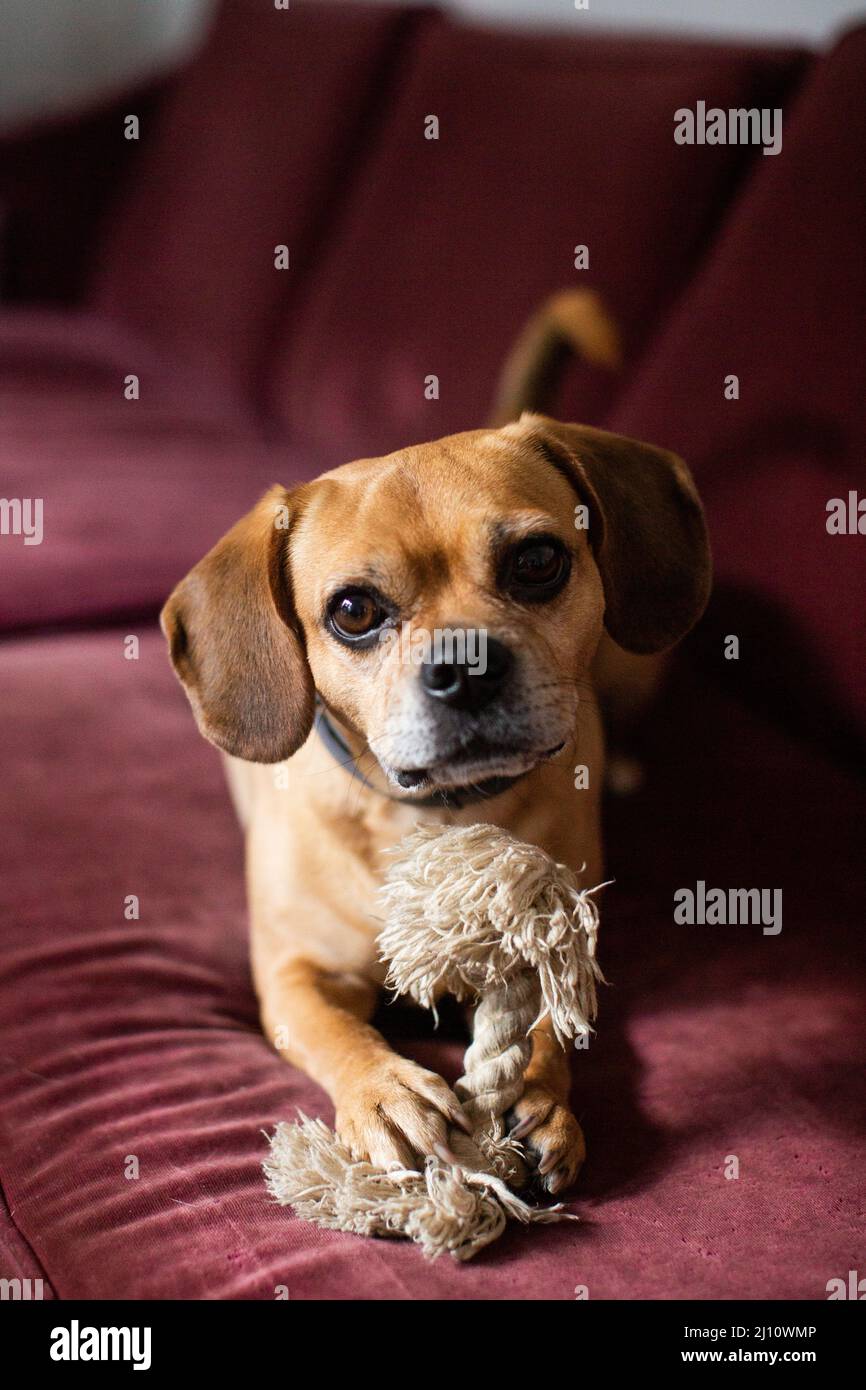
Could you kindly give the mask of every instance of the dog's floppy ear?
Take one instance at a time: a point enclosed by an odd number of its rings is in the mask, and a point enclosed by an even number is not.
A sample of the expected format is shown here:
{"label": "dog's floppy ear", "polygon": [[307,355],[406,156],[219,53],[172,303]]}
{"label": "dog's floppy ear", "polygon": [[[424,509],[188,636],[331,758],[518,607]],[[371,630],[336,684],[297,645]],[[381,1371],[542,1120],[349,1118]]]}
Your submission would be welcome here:
{"label": "dog's floppy ear", "polygon": [[639,654],[664,651],[685,635],[704,612],[711,586],[711,556],[703,510],[688,467],[677,455],[643,443],[589,427],[561,423],[546,417],[524,413],[518,424],[508,427],[506,432],[520,431],[571,483],[589,511],[589,536],[605,592],[605,625],[612,638],[625,649]]}
{"label": "dog's floppy ear", "polygon": [[206,738],[227,753],[251,761],[273,763],[289,757],[303,743],[311,727],[314,708],[314,686],[290,594],[287,554],[292,521],[297,509],[297,496],[277,487],[270,490],[250,513],[235,525],[174,589],[161,614],[161,624],[168,641],[172,662],[189,698],[200,729]]}

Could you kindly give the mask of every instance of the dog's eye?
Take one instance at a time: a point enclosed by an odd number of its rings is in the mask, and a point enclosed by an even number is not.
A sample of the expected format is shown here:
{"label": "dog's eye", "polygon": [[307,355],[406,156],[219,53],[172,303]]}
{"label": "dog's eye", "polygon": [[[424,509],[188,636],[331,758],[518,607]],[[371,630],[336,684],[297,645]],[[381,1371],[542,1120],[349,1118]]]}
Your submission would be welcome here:
{"label": "dog's eye", "polygon": [[384,611],[373,595],[363,590],[354,589],[343,591],[336,595],[329,606],[329,617],[331,625],[337,635],[349,639],[360,638],[372,632],[381,625],[386,615]]}
{"label": "dog's eye", "polygon": [[518,598],[527,601],[543,601],[558,593],[568,576],[570,566],[567,552],[560,542],[554,538],[534,538],[523,543],[512,552],[507,562],[503,584]]}
{"label": "dog's eye", "polygon": [[523,584],[537,584],[546,585],[556,580],[559,576],[563,563],[561,553],[551,544],[544,543],[530,545],[519,551],[514,560],[513,571],[514,579]]}

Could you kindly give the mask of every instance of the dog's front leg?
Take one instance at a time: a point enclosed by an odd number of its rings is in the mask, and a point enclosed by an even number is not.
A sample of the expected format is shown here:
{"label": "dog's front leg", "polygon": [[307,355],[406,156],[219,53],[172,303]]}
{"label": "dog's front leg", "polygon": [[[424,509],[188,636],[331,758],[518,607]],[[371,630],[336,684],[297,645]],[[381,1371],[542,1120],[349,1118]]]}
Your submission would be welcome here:
{"label": "dog's front leg", "polygon": [[586,1153],[583,1133],[569,1106],[570,1076],[570,1061],[554,1035],[548,1020],[543,1020],[533,1032],[532,1056],[527,1070],[523,1095],[508,1114],[511,1136],[522,1140],[542,1184],[551,1195],[561,1194],[575,1182]]}
{"label": "dog's front leg", "polygon": [[355,1157],[385,1168],[392,1164],[415,1168],[431,1153],[454,1161],[448,1142],[449,1125],[471,1130],[455,1095],[441,1077],[396,1054],[368,1021],[375,1003],[376,987],[356,976],[335,973],[305,959],[294,959],[271,974],[262,985],[262,1016],[265,1033],[283,1057],[304,1070],[328,1092],[336,1111],[336,1131]]}

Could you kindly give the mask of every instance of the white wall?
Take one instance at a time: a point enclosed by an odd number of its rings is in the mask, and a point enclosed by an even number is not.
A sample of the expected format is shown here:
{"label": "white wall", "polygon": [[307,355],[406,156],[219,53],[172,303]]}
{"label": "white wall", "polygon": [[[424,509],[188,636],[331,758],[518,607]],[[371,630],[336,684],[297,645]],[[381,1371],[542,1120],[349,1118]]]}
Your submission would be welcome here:
{"label": "white wall", "polygon": [[22,126],[36,117],[43,118],[83,106],[162,71],[180,59],[197,40],[216,0],[0,0],[0,131]]}
{"label": "white wall", "polygon": [[731,37],[746,36],[779,39],[792,38],[815,45],[828,43],[844,22],[855,16],[866,18],[865,0],[588,0],[589,10],[576,11],[574,0],[450,0],[449,9],[489,22],[566,27],[588,26],[617,30],[637,30]]}
{"label": "white wall", "polygon": [[[198,42],[219,0],[0,0],[0,131],[84,106],[173,66]],[[588,0],[589,10],[576,10],[574,0],[442,0],[448,9],[490,23],[553,27],[576,33],[600,27],[617,30],[676,32],[722,37],[791,38],[813,44],[827,43],[845,20],[865,13],[866,0]]]}

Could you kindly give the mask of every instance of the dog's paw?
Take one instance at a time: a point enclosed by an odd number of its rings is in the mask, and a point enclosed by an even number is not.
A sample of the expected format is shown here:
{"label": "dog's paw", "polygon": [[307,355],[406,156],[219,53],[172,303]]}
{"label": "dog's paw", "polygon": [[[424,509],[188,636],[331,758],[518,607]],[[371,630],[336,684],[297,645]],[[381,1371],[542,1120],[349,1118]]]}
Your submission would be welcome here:
{"label": "dog's paw", "polygon": [[456,1096],[441,1077],[404,1058],[389,1056],[369,1065],[347,1090],[336,1109],[336,1131],[355,1159],[366,1159],[377,1167],[386,1169],[394,1165],[414,1169],[422,1168],[425,1157],[434,1154],[450,1163],[459,1161],[449,1146],[448,1129],[455,1126],[468,1132],[472,1129]]}
{"label": "dog's paw", "polygon": [[574,1184],[584,1161],[586,1153],[583,1131],[571,1111],[543,1086],[530,1085],[509,1113],[508,1120],[511,1137],[522,1141],[537,1185],[553,1196],[559,1196]]}

